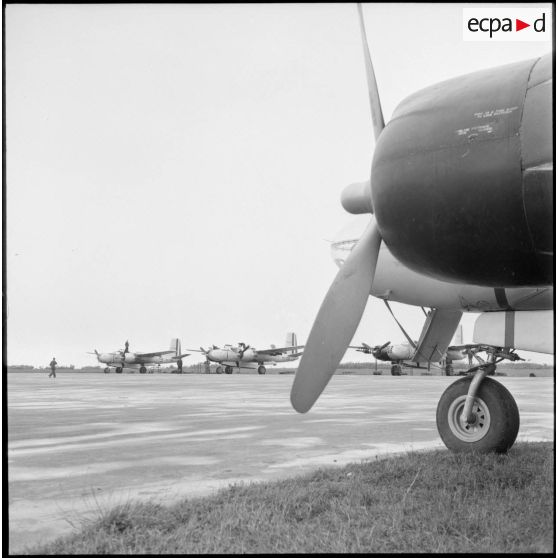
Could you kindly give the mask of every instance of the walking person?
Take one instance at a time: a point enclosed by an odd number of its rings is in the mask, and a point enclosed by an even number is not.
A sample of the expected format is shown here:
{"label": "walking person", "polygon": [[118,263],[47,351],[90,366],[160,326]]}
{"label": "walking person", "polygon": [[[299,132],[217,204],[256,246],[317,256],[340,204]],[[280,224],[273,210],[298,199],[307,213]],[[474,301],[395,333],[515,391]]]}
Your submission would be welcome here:
{"label": "walking person", "polygon": [[57,362],[55,358],[54,356],[50,364],[51,371],[48,377],[52,377],[56,378],[56,370]]}

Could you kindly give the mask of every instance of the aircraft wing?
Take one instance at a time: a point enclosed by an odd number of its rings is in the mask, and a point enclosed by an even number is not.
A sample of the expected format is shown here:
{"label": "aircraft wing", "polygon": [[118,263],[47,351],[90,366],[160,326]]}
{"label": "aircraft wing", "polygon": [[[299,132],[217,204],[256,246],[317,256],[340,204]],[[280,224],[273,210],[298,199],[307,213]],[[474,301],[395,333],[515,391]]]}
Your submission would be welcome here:
{"label": "aircraft wing", "polygon": [[174,350],[167,350],[163,351],[147,353],[134,353],[138,356],[143,357],[150,357],[161,356],[174,353]]}
{"label": "aircraft wing", "polygon": [[295,350],[304,347],[304,345],[300,345],[298,346],[294,346],[279,348],[273,348],[262,350],[256,350],[257,354],[260,355],[273,355],[275,356],[280,355],[289,351]]}

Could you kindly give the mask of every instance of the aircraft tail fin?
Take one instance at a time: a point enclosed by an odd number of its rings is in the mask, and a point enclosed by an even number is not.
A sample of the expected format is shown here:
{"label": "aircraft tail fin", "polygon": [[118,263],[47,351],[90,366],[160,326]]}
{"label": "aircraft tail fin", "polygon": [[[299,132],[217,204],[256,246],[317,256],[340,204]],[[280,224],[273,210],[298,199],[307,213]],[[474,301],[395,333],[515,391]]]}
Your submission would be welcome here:
{"label": "aircraft tail fin", "polygon": [[[297,345],[297,337],[295,333],[293,332],[288,332],[286,336],[285,347],[296,347]],[[293,355],[296,353],[296,349],[292,349],[294,350],[288,352],[287,354],[289,354]]]}
{"label": "aircraft tail fin", "polygon": [[170,344],[170,350],[174,351],[174,356],[180,356],[181,354],[181,344],[180,339],[176,338],[172,338]]}

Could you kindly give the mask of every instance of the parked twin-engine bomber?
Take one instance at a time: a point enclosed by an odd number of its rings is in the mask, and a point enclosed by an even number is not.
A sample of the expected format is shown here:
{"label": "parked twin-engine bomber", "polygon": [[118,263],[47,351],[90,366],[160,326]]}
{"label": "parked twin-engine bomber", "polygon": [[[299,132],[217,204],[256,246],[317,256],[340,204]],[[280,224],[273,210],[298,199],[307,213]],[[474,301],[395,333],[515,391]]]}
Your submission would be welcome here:
{"label": "parked twin-engine bomber", "polygon": [[318,312],[292,385],[291,403],[298,412],[308,412],[330,380],[356,331],[369,295],[431,308],[411,360],[417,363],[435,362],[446,350],[465,310],[481,313],[475,323],[473,342],[491,349],[488,360],[469,369],[470,375],[451,385],[441,397],[437,410],[438,431],[450,449],[505,452],[513,445],[519,428],[519,413],[513,397],[503,385],[486,376],[495,372],[496,364],[505,358],[516,360],[516,349],[553,353],[553,206],[552,73],[551,55],[479,71],[430,86],[402,100],[386,126],[365,32],[362,7],[358,5],[361,33],[376,147],[369,180],[348,186],[342,193],[342,203],[347,212],[371,214],[366,230],[344,257],[336,257],[341,267]]}
{"label": "parked twin-engine bomber", "polygon": [[305,345],[298,345],[296,334],[292,332],[288,332],[286,336],[285,346],[278,348],[273,345],[267,349],[256,349],[242,342],[235,346],[228,344],[221,348],[215,345],[208,349],[201,347],[199,351],[196,349],[189,350],[200,352],[206,356],[206,368],[209,372],[210,362],[217,362],[216,373],[223,373],[223,365],[225,374],[232,374],[234,368],[241,369],[250,369],[257,370],[258,374],[266,374],[266,369],[265,364],[270,364],[274,366],[278,363],[290,362],[299,358],[303,352],[298,351]]}
{"label": "parked twin-engine bomber", "polygon": [[182,373],[182,358],[188,356],[190,353],[182,353],[180,339],[172,338],[170,344],[170,348],[166,350],[154,352],[129,352],[129,342],[126,341],[124,349],[106,353],[100,353],[96,350],[91,354],[95,354],[99,362],[107,365],[103,371],[108,374],[113,368],[116,373],[122,373],[124,369],[138,370],[141,373],[146,373],[149,366],[159,366],[162,364],[176,364],[178,368],[178,372]]}

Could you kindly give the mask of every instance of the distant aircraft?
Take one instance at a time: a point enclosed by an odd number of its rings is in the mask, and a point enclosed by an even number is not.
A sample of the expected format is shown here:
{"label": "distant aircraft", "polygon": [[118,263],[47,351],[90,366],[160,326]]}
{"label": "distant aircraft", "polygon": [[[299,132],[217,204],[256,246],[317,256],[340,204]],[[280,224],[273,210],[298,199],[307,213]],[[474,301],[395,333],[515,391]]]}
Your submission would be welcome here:
{"label": "distant aircraft", "polygon": [[293,361],[300,357],[303,352],[296,352],[305,345],[297,345],[296,333],[288,332],[286,338],[285,347],[277,348],[273,345],[268,349],[259,350],[240,342],[237,346],[225,345],[222,349],[214,345],[207,350],[200,346],[200,350],[194,349],[188,349],[188,350],[200,352],[204,354],[206,358],[206,368],[209,368],[210,362],[215,362],[219,364],[216,369],[216,373],[219,374],[223,372],[222,364],[226,374],[232,374],[234,368],[257,369],[258,374],[266,374],[266,369],[264,364],[276,365],[278,363]]}
{"label": "distant aircraft", "polygon": [[[391,375],[402,375],[402,367],[415,368],[422,368],[418,362],[412,362],[418,345],[418,341],[399,344],[393,344],[389,341],[381,345],[371,346],[363,342],[360,346],[349,346],[349,347],[365,354],[372,354],[376,360],[391,362]],[[453,375],[453,371],[452,362],[462,360],[468,357],[469,367],[473,366],[471,364],[474,356],[480,364],[485,361],[476,354],[483,351],[491,354],[494,348],[477,344],[462,344],[462,326],[459,324],[454,340],[454,345],[448,346],[439,363],[440,367],[444,369],[446,375]],[[519,356],[510,351],[510,358],[513,360],[522,360]],[[429,368],[431,361],[428,361]]]}
{"label": "distant aircraft", "polygon": [[109,373],[113,367],[116,373],[122,373],[124,368],[137,369],[142,374],[148,371],[145,365],[156,365],[177,363],[178,372],[182,374],[183,357],[189,356],[189,353],[181,353],[181,344],[179,339],[173,338],[171,341],[169,350],[148,353],[132,352],[129,351],[129,344],[126,340],[125,349],[107,353],[100,353],[96,350],[91,354],[95,354],[99,362],[107,365],[104,372]]}
{"label": "distant aircraft", "polygon": [[554,349],[554,192],[552,111],[553,71],[552,54],[467,74],[425,88],[402,100],[385,126],[364,25],[361,4],[358,7],[374,135],[376,142],[369,180],[346,187],[341,197],[344,209],[353,214],[369,214],[367,227],[343,262],[318,311],[291,389],[291,402],[296,411],[305,413],[312,407],[336,370],[360,323],[369,295],[430,308],[413,358],[415,362],[438,362],[444,354],[464,312],[480,312],[474,327],[473,342],[490,348],[489,361],[468,369],[469,375],[450,385],[440,398],[436,414],[438,432],[448,448],[455,451],[506,452],[514,443],[519,429],[519,411],[511,393],[500,383],[487,377],[504,357],[515,361],[514,350],[553,353]]}

